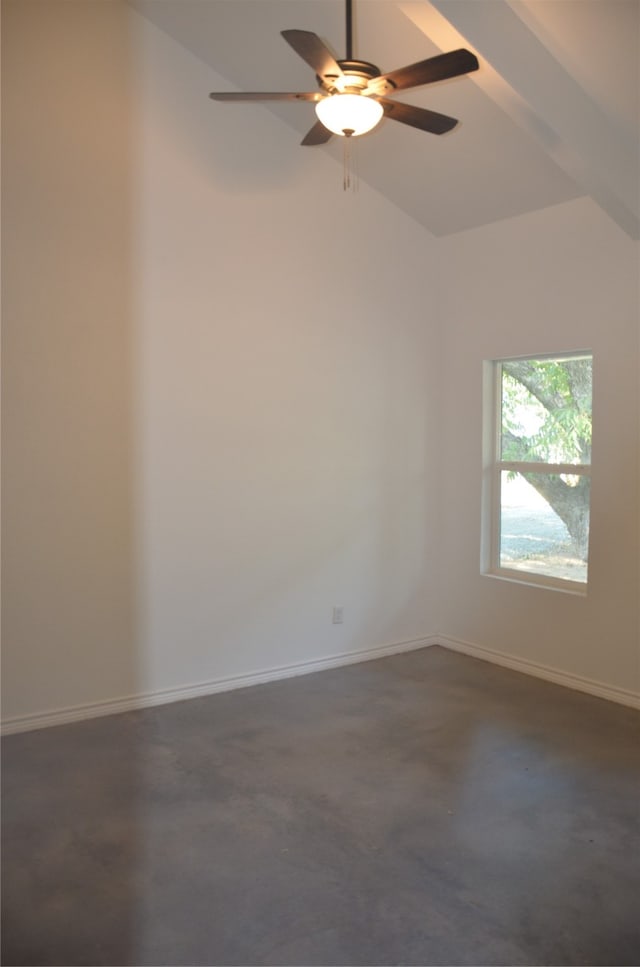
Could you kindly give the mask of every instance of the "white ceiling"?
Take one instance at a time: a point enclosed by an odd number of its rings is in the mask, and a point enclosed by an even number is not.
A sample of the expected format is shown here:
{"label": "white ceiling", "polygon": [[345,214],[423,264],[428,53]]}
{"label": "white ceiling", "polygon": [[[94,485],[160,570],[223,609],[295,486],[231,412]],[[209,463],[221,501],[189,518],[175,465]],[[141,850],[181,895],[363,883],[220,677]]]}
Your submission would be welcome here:
{"label": "white ceiling", "polygon": [[[640,238],[640,139],[639,108],[640,0],[422,0],[406,3],[389,0],[354,0],[354,56],[375,63],[384,72],[463,45],[475,52],[480,60],[479,72],[398,94],[397,98],[457,117],[461,124],[440,138],[386,119],[374,132],[357,140],[359,176],[436,235],[444,235],[553,205],[587,193],[633,238]],[[316,32],[339,58],[344,56],[345,33],[343,0],[128,0],[142,14],[208,64],[228,82],[220,90],[269,91],[315,91],[313,72],[279,36],[282,29],[299,28]],[[327,147],[299,147],[299,141],[316,119],[310,103],[229,104],[211,101],[211,124],[219,112],[237,112],[246,121],[254,111],[271,111],[292,127],[291,151],[328,151],[341,161],[342,139],[334,138]]]}

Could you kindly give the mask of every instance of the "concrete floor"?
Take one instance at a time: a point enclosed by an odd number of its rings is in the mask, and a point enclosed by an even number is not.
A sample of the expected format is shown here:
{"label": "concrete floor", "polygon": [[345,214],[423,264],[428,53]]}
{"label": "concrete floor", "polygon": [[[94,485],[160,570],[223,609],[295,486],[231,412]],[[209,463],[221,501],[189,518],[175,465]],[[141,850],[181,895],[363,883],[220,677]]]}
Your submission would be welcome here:
{"label": "concrete floor", "polygon": [[636,964],[640,963],[639,715],[627,709],[437,648],[225,694],[5,738],[3,745],[3,964],[125,965]]}

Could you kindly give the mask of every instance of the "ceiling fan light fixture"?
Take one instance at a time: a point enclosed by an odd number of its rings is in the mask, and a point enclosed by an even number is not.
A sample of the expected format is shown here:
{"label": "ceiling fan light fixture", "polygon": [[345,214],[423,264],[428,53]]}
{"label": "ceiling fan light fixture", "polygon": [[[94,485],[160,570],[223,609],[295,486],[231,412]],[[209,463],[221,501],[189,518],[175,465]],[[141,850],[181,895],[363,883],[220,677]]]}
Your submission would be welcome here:
{"label": "ceiling fan light fixture", "polygon": [[371,98],[360,94],[350,93],[339,93],[328,96],[317,102],[315,108],[317,116],[326,129],[335,134],[343,136],[359,136],[373,129],[381,120],[384,112],[381,103]]}

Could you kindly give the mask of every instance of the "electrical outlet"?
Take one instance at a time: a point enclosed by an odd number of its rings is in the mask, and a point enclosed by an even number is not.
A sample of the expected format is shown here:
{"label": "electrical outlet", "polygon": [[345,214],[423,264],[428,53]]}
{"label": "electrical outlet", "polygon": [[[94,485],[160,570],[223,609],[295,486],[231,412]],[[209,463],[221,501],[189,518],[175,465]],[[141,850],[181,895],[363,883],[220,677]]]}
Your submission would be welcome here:
{"label": "electrical outlet", "polygon": [[344,610],[343,606],[333,606],[333,615],[332,620],[333,624],[339,624],[343,623]]}

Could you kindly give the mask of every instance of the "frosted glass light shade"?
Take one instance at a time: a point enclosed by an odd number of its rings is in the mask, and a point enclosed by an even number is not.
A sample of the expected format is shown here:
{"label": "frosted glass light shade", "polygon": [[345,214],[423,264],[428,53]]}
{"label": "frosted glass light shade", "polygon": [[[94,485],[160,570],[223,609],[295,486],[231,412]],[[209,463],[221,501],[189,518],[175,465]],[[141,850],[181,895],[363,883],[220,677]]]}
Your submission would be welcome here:
{"label": "frosted glass light shade", "polygon": [[347,132],[353,136],[361,135],[373,129],[380,121],[384,113],[381,103],[365,95],[345,93],[331,95],[318,102],[315,107],[316,113],[322,124],[329,130],[336,134],[344,136]]}

